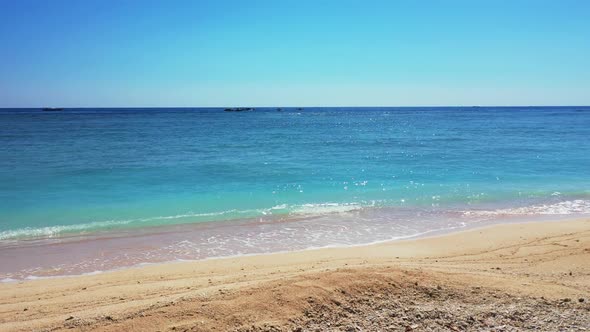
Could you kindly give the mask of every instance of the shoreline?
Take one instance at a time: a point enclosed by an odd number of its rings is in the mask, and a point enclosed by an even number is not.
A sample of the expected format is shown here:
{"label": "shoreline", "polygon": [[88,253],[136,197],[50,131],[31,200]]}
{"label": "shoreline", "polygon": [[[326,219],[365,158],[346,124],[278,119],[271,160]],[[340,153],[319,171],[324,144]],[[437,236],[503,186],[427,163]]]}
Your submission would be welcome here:
{"label": "shoreline", "polygon": [[[451,234],[495,225],[537,222],[558,222],[572,219],[587,218],[587,215],[562,215],[508,216],[491,219],[473,220],[461,219],[450,222],[443,218],[440,224],[429,221],[421,227],[429,227],[423,230],[414,229],[410,234],[391,235],[387,233],[372,235],[380,229],[388,233],[388,225],[382,221],[362,224],[343,225],[357,218],[339,220],[342,215],[331,215],[306,219],[296,218],[288,220],[257,222],[253,219],[239,220],[235,223],[228,221],[220,223],[202,223],[153,227],[138,233],[116,232],[93,234],[76,237],[56,238],[49,242],[36,242],[4,247],[1,253],[0,261],[5,268],[0,268],[0,283],[7,283],[32,280],[90,275],[154,265],[224,259],[338,248],[351,248]],[[251,246],[245,247],[233,247],[221,241],[220,252],[213,252],[203,255],[199,246],[208,247],[208,243],[195,241],[201,239],[201,241],[209,236],[244,236],[248,233],[263,233],[272,227],[276,231],[283,227],[287,229],[297,229],[297,237],[304,242],[292,242],[293,246],[287,245],[281,241],[261,240],[266,247]],[[335,232],[337,240],[343,226],[348,233],[349,228],[357,232],[365,226],[373,229],[368,234],[370,238],[364,239],[359,238],[350,242],[323,243],[305,242],[305,235],[316,235],[314,227],[319,218],[328,218],[323,221],[335,223],[324,230]],[[186,251],[185,258],[172,254],[171,245],[180,243],[190,243],[190,251]],[[125,252],[123,258],[116,252]],[[270,244],[275,242],[279,243],[273,248]],[[389,210],[372,210],[364,213]],[[30,257],[35,257],[35,260],[28,261]],[[147,248],[145,243],[152,244]],[[375,213],[377,219],[381,216]]]}
{"label": "shoreline", "polygon": [[[54,279],[83,277],[86,276],[113,273],[130,269],[140,269],[146,267],[173,264],[183,264],[193,263],[216,260],[236,259],[260,256],[268,256],[321,250],[332,249],[341,249],[379,245],[386,243],[392,243],[400,241],[410,241],[419,239],[443,236],[462,232],[474,229],[484,228],[494,226],[492,225],[487,225],[483,226],[475,226],[469,229],[461,228],[432,230],[419,234],[387,240],[382,240],[370,243],[355,244],[349,245],[334,245],[322,247],[313,247],[302,249],[272,252],[245,254],[241,254],[230,256],[209,257],[200,259],[188,260],[176,260],[160,262],[154,262],[140,263],[136,265],[119,267],[111,270],[87,272],[80,274],[65,275],[45,276],[29,276],[23,279],[12,279],[8,280],[4,279],[0,280],[0,284],[5,283],[19,283],[37,280]],[[541,221],[544,222],[559,222],[557,221]],[[437,233],[432,235],[429,233]]]}
{"label": "shoreline", "polygon": [[[281,204],[270,207],[241,210],[232,209],[225,211],[183,214],[168,216],[147,217],[131,219],[114,219],[74,224],[59,224],[47,226],[16,228],[0,231],[0,242],[16,242],[21,241],[34,243],[50,240],[73,240],[89,238],[128,236],[134,236],[135,232],[142,234],[164,233],[172,230],[195,227],[203,228],[230,227],[237,225],[257,223],[286,223],[324,217],[332,214],[362,212],[372,213],[379,210],[394,214],[410,211],[414,213],[431,213],[443,215],[450,214],[455,218],[474,216],[486,217],[488,221],[497,218],[525,218],[539,216],[558,216],[562,215],[570,219],[590,215],[590,203],[588,193],[565,196],[557,195],[552,195],[545,197],[531,197],[521,201],[514,205],[507,204],[512,200],[504,201],[484,202],[474,206],[469,203],[454,202],[445,207],[430,205],[390,205],[374,200],[356,202],[332,202],[296,204],[290,206],[286,204]],[[193,219],[188,221],[166,224],[140,224],[152,220],[160,220],[206,216],[223,215],[231,213],[245,213],[255,211],[263,213],[258,215],[240,217],[204,220]],[[272,210],[294,208],[296,210],[276,213]],[[304,208],[312,208],[308,211],[299,211]],[[134,225],[127,227],[117,227],[115,226]],[[559,196],[559,200],[553,199]]]}
{"label": "shoreline", "polygon": [[[284,300],[298,302],[295,290],[302,291],[301,283],[307,285],[303,289],[327,288],[323,282],[343,273],[347,275],[346,280],[338,280],[334,285],[340,285],[350,278],[370,284],[377,275],[399,275],[412,283],[428,282],[470,291],[474,283],[486,290],[500,290],[508,296],[535,298],[541,296],[552,301],[562,298],[585,299],[585,309],[590,298],[590,218],[557,222],[530,222],[515,224],[500,224],[446,234],[360,246],[339,248],[326,248],[284,253],[278,253],[150,265],[91,275],[21,281],[0,284],[0,323],[12,331],[49,328],[58,330],[70,327],[81,329],[115,330],[125,328],[141,330],[139,322],[154,324],[153,317],[158,315],[152,308],[177,311],[188,306],[224,300],[224,305],[231,309],[218,309],[230,316],[236,308],[245,304],[260,307],[260,301],[277,301],[273,297],[260,299],[268,289],[281,293]],[[233,329],[252,322],[243,317],[232,322],[219,317],[213,319],[205,313],[193,313],[193,316],[182,315],[174,319],[158,318],[157,322],[166,330],[173,325],[199,318],[205,322],[201,330],[209,330],[217,326]],[[290,324],[283,314],[271,312],[273,324]],[[287,316],[303,319],[297,305]],[[151,312],[150,316],[141,317],[140,312]],[[270,321],[266,319],[256,319],[256,324]]]}

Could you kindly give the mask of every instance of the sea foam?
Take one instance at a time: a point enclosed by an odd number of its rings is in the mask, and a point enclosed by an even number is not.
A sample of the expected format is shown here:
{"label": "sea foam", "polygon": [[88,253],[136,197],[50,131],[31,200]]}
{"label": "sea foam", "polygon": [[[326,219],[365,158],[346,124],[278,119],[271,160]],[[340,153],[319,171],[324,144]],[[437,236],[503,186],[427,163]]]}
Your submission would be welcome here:
{"label": "sea foam", "polygon": [[487,216],[491,217],[498,216],[521,215],[560,215],[583,214],[590,214],[590,200],[577,199],[577,200],[566,201],[550,204],[540,204],[521,207],[491,210],[476,210],[462,211],[463,214],[467,216]]}
{"label": "sea foam", "polygon": [[[276,205],[270,208],[241,210],[234,209],[223,211],[200,213],[186,213],[167,216],[161,216],[121,220],[110,220],[68,225],[59,225],[35,228],[29,227],[4,231],[0,232],[0,240],[10,240],[36,238],[50,238],[68,234],[82,234],[92,231],[101,231],[113,229],[136,227],[148,223],[156,221],[172,221],[167,225],[173,225],[194,222],[194,219],[202,217],[217,217],[230,216],[230,219],[275,215],[298,215],[305,216],[322,215],[334,213],[343,213],[362,209],[364,205],[357,203],[320,203],[318,204],[306,204],[296,205],[282,204]],[[180,219],[187,219],[180,222],[173,222]]]}

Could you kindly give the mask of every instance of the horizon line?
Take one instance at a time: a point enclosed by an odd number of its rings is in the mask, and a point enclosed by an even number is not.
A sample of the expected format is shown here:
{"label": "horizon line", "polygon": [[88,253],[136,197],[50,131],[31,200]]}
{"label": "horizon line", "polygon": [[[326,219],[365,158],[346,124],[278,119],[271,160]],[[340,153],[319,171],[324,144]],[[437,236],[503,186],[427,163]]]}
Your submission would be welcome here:
{"label": "horizon line", "polygon": [[334,108],[415,108],[423,107],[436,108],[460,107],[467,108],[487,108],[496,107],[500,108],[521,107],[590,107],[590,103],[589,105],[409,105],[395,106],[391,105],[377,106],[315,106],[247,106],[240,106],[97,106],[65,107],[46,106],[30,107],[0,107],[0,109],[40,109],[47,108],[80,109],[147,109],[170,108],[182,109],[199,108],[197,109],[230,108],[246,107],[255,108]]}

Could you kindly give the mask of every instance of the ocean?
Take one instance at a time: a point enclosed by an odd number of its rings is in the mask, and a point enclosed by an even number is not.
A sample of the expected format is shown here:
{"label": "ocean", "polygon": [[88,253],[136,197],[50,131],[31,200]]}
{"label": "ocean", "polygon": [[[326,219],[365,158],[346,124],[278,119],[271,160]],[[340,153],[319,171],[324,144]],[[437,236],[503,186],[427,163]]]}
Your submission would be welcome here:
{"label": "ocean", "polygon": [[0,109],[0,278],[7,281],[50,276],[80,274],[151,263],[276,252],[334,246],[350,246],[440,233],[493,223],[541,220],[553,221],[590,216],[590,107],[435,107],[309,108],[258,108],[250,112],[224,112],[223,108],[69,109],[59,112],[43,112],[38,109]]}

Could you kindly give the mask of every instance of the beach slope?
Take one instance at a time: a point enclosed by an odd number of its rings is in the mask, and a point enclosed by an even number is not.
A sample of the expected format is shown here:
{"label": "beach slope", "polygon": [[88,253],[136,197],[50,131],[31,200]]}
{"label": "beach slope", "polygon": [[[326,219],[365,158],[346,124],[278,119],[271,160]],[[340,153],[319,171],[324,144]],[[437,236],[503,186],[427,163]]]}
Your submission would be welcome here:
{"label": "beach slope", "polygon": [[590,220],[571,221],[498,225],[441,236],[357,247],[321,249],[298,252],[147,266],[94,275],[0,284],[0,331],[53,331],[68,330],[127,331],[325,331],[385,331],[538,330],[545,331],[590,329]]}

